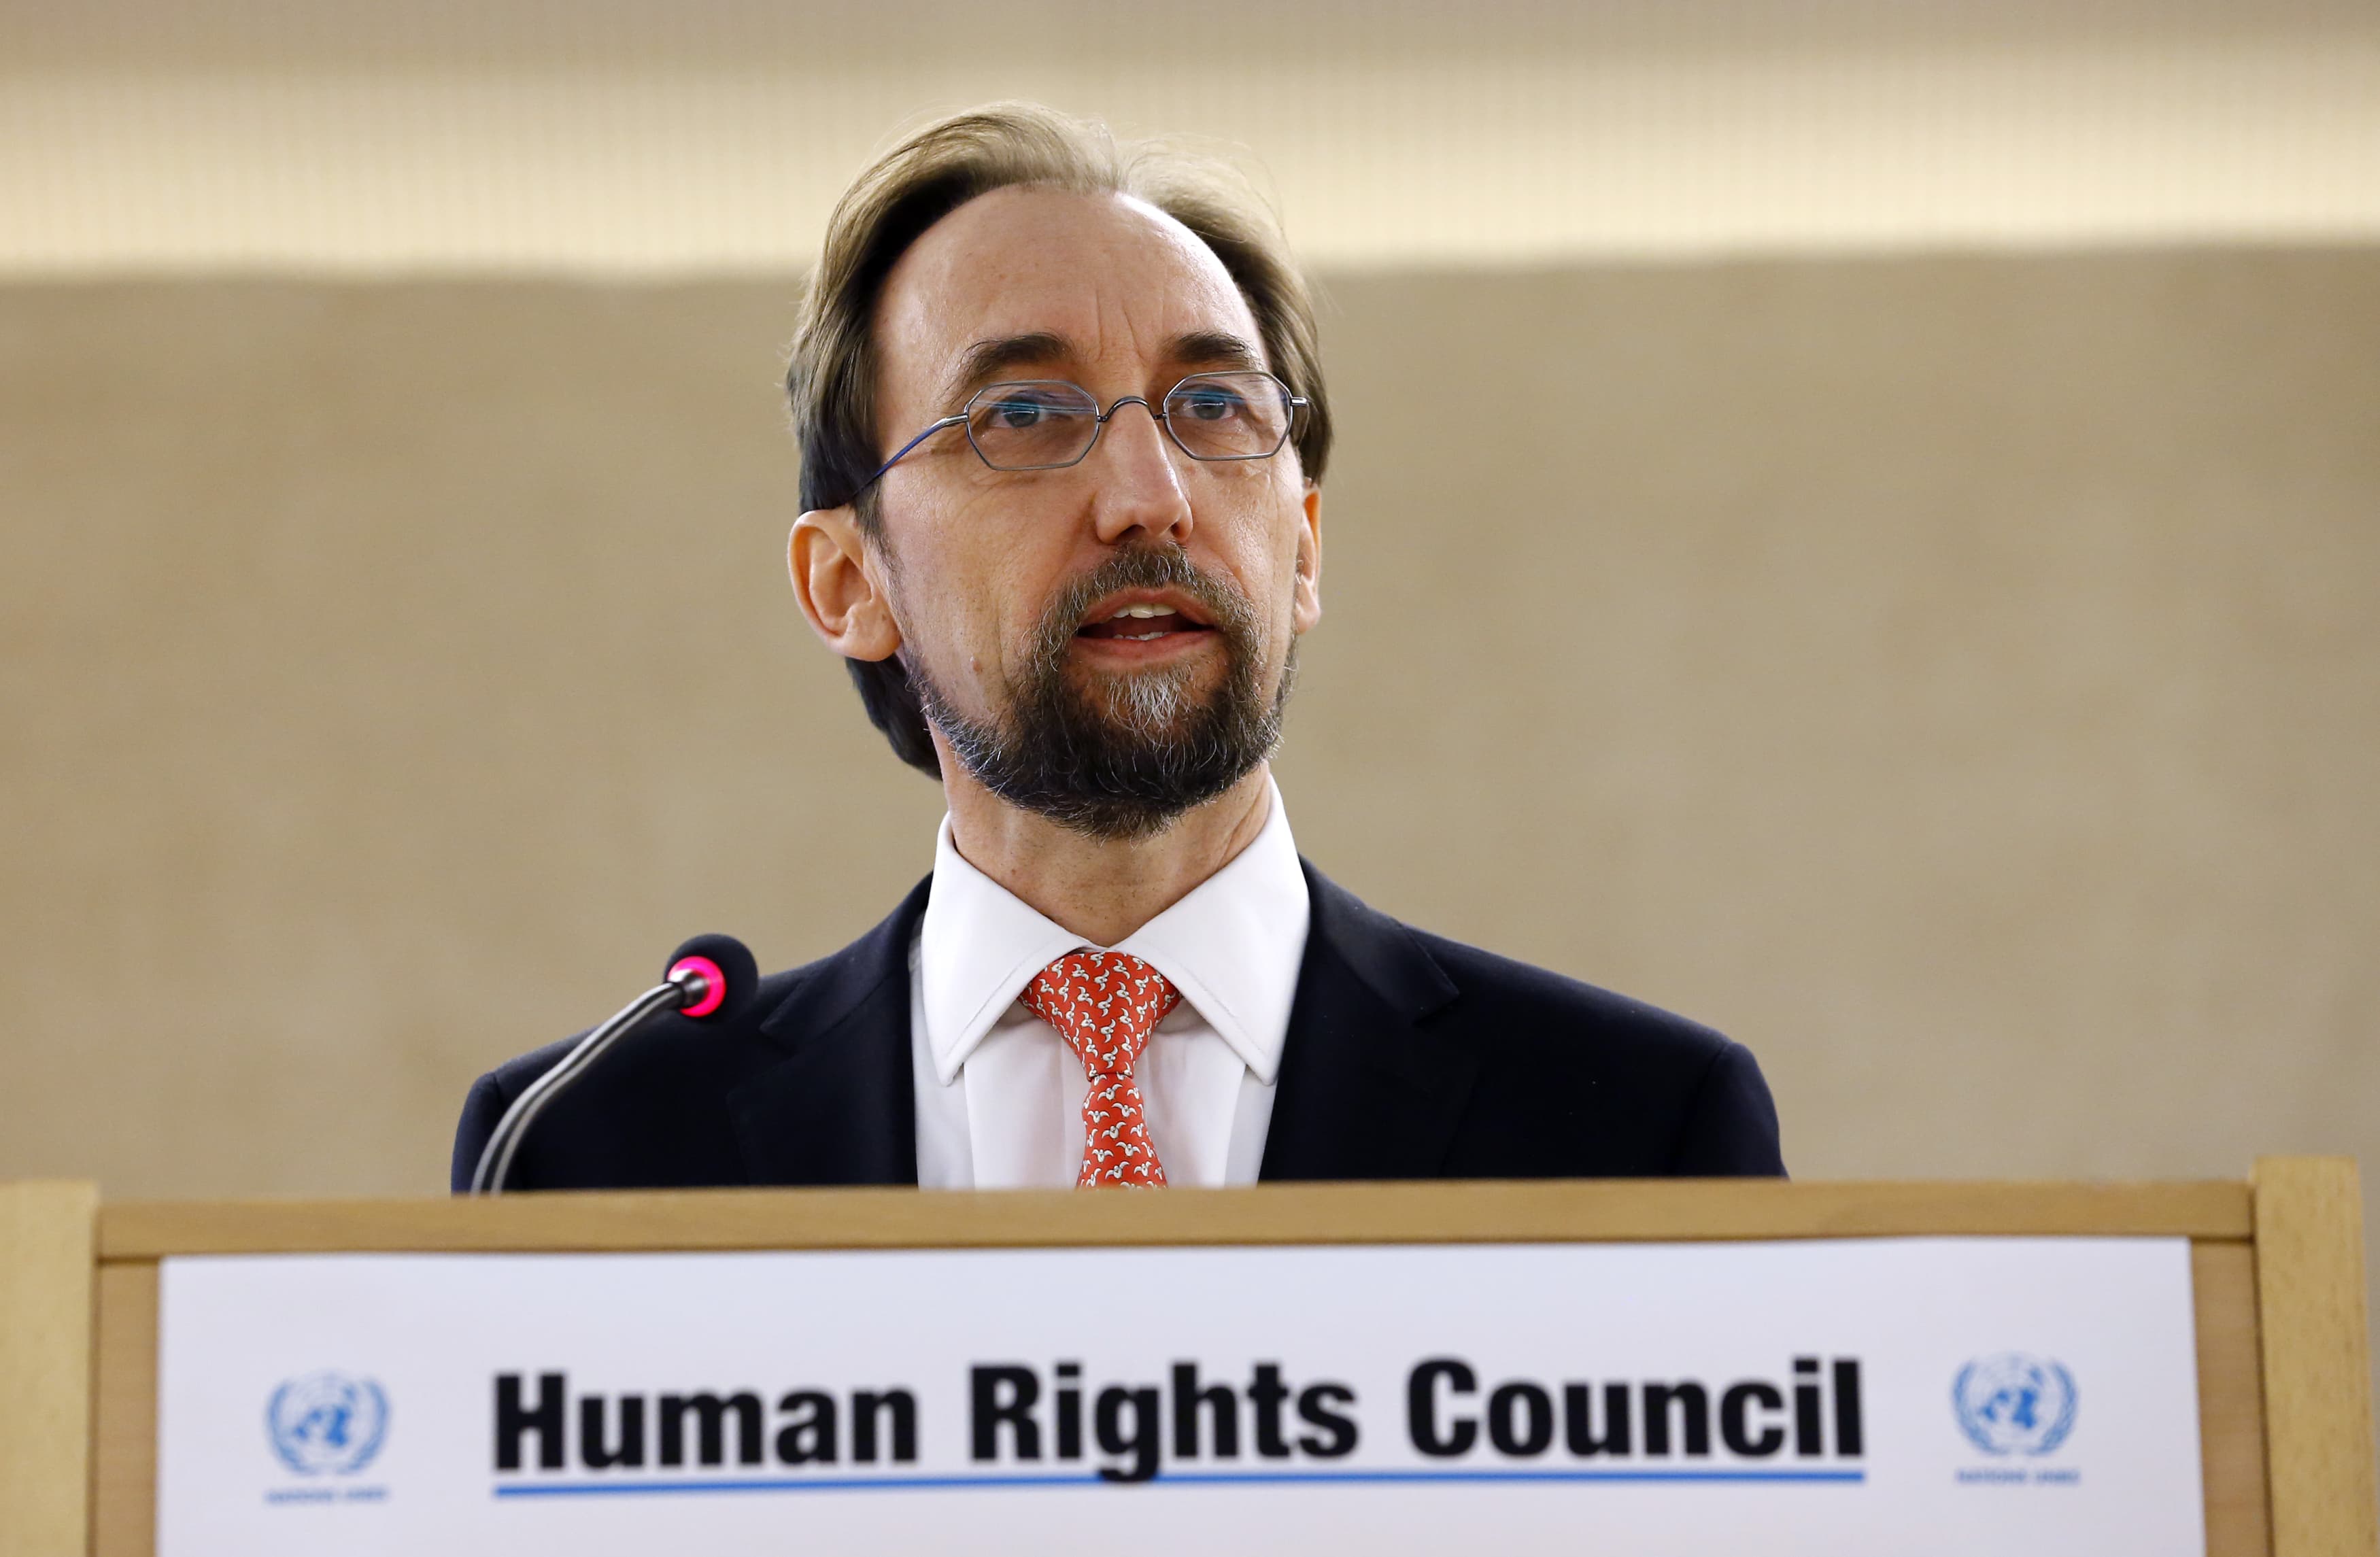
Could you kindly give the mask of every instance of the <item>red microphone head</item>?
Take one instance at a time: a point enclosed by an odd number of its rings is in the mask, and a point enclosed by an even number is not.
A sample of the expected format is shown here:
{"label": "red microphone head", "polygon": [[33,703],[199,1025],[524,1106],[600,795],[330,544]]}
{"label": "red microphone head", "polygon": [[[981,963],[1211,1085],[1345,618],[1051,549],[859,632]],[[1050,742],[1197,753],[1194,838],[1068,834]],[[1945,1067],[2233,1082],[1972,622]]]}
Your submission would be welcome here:
{"label": "red microphone head", "polygon": [[726,992],[726,979],[717,964],[708,957],[689,956],[679,959],[669,970],[669,977],[674,982],[685,974],[696,975],[701,981],[701,994],[681,1008],[681,1015],[696,1018],[710,1016],[724,1004]]}
{"label": "red microphone head", "polygon": [[727,935],[710,934],[694,938],[677,948],[664,976],[668,980],[687,986],[688,1002],[677,1013],[690,1018],[730,1018],[755,995],[759,979],[753,955],[741,943]]}

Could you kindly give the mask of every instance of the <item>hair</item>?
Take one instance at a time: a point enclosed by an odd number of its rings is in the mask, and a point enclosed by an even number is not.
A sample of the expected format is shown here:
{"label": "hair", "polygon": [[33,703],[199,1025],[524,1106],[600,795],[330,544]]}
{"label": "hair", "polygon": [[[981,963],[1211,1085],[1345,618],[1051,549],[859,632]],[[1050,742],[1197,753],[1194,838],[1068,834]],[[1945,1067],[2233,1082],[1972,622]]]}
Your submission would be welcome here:
{"label": "hair", "polygon": [[[851,505],[864,537],[879,540],[881,519],[876,489],[861,486],[881,463],[883,444],[876,414],[880,360],[872,321],[884,281],[904,253],[927,229],[967,201],[999,189],[1026,186],[1139,198],[1183,224],[1215,254],[1250,305],[1271,371],[1307,402],[1291,439],[1308,481],[1320,480],[1332,440],[1312,297],[1269,209],[1231,164],[1158,143],[1120,144],[1105,126],[1026,103],[1002,103],[941,119],[908,136],[863,172],[832,212],[820,261],[803,294],[785,381],[801,456],[800,497],[811,511]],[[905,761],[932,776],[941,772],[919,697],[898,656],[880,662],[846,662],[870,720]]]}

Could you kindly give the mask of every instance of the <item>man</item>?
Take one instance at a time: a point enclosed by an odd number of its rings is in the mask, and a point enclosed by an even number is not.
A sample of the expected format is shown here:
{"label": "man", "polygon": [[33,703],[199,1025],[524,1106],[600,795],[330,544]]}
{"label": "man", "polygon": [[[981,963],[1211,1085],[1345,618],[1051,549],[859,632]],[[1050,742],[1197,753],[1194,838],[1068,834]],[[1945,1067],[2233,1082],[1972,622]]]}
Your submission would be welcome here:
{"label": "man", "polygon": [[[932,872],[881,925],[844,952],[768,979],[722,1030],[672,1016],[625,1041],[544,1113],[511,1172],[515,1188],[889,1183],[953,1187],[1239,1185],[1271,1179],[1781,1174],[1774,1106],[1752,1055],[1708,1029],[1613,994],[1415,931],[1366,907],[1299,859],[1269,769],[1301,637],[1321,618],[1320,485],[1331,433],[1308,296],[1262,208],[1208,168],[1119,152],[1095,127],[1013,104],[944,120],[887,153],[840,202],[806,298],[789,375],[807,507],[790,537],[791,582],[810,626],[848,663],[870,717],[904,760],[941,780],[948,802]],[[565,1051],[557,1044],[482,1077],[467,1101],[454,1159],[460,1189],[503,1110]]]}

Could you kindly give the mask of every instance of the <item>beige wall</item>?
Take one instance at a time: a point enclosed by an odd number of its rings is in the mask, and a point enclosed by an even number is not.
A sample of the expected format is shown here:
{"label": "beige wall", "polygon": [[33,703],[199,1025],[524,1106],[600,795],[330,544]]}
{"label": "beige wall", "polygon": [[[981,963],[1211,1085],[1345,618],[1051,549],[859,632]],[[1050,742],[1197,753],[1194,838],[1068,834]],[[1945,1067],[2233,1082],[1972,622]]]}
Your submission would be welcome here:
{"label": "beige wall", "polygon": [[0,0],[0,276],[275,269],[778,274],[813,261],[832,202],[897,126],[997,97],[1031,96],[1141,132],[1195,133],[1256,163],[1308,258],[1336,269],[1577,262],[1623,256],[2380,240],[2380,8],[2368,0],[1203,0],[1195,10],[1124,0],[433,0],[380,6],[264,0]]}
{"label": "beige wall", "polygon": [[[1703,1016],[1752,1044],[1773,1077],[1802,1174],[2239,1174],[2257,1150],[2380,1149],[2380,250],[1832,262],[1340,279],[1327,336],[1345,437],[1329,488],[1327,604],[1281,771],[1302,845],[1321,866],[1393,913]],[[935,791],[892,763],[790,608],[779,562],[795,479],[772,381],[792,283],[595,288],[547,284],[323,286],[257,281],[0,288],[0,1174],[95,1174],[113,1195],[435,1191],[462,1089],[487,1064],[608,1013],[693,931],[734,930],[777,967],[829,950],[873,921],[929,864]]]}

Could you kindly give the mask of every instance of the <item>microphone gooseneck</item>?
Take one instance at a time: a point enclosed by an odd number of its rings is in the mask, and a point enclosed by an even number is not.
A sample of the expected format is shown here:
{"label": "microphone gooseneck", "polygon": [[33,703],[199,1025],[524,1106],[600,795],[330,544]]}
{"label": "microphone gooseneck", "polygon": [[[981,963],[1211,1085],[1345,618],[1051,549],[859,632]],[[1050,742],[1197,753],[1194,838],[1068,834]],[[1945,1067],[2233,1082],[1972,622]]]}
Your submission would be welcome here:
{"label": "microphone gooseneck", "polygon": [[750,953],[732,938],[710,934],[681,946],[662,981],[647,991],[604,1023],[589,1031],[565,1057],[528,1086],[504,1113],[484,1147],[475,1169],[471,1187],[473,1196],[502,1194],[521,1141],[540,1113],[562,1092],[586,1074],[615,1042],[659,1013],[672,1010],[692,1018],[709,1018],[750,994],[758,971]]}

